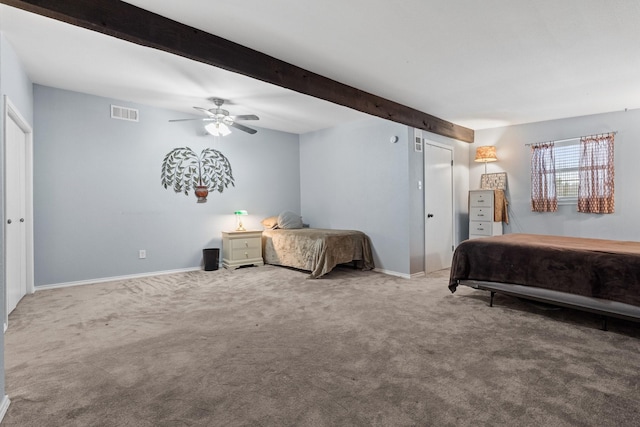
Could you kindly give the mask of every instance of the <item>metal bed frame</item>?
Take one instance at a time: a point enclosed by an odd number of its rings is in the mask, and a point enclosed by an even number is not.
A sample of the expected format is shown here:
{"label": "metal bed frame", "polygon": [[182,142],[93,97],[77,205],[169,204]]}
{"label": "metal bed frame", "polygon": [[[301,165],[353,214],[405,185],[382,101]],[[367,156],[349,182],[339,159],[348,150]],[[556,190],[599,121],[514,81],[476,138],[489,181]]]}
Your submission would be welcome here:
{"label": "metal bed frame", "polygon": [[489,306],[493,308],[493,301],[496,293],[500,293],[523,298],[593,313],[602,316],[602,330],[607,330],[607,318],[612,317],[619,318],[636,322],[640,322],[640,307],[620,302],[556,291],[548,289],[505,283],[484,281],[468,280],[458,280],[457,283],[463,285],[476,289],[489,291],[491,293]]}

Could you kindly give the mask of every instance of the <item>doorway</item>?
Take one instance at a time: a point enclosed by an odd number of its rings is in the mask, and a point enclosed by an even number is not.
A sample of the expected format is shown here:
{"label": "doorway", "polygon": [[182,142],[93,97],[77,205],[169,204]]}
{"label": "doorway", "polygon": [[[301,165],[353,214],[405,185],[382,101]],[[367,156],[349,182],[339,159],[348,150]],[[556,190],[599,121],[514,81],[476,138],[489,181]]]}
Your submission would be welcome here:
{"label": "doorway", "polygon": [[33,256],[32,193],[32,129],[5,95],[4,109],[5,113],[5,126],[4,143],[5,156],[4,163],[5,173],[4,192],[5,198],[4,227],[5,245],[4,249],[5,275],[5,314],[4,325],[6,330],[8,323],[8,316],[15,308],[22,297],[29,293],[33,292]]}
{"label": "doorway", "polygon": [[425,273],[428,273],[450,267],[454,248],[454,233],[453,180],[453,148],[426,140],[424,140],[424,189],[425,211]]}

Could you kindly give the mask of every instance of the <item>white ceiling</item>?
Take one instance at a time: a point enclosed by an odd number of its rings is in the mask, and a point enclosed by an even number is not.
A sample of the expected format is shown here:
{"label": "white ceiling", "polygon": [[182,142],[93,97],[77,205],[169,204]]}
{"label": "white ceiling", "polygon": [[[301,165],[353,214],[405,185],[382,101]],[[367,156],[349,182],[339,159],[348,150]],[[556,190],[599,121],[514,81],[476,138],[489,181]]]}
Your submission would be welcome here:
{"label": "white ceiling", "polygon": [[[472,129],[478,129],[629,109],[640,108],[640,3],[636,0],[492,0],[476,1],[454,0],[324,0],[320,1],[276,0],[211,1],[207,0],[129,0],[132,4],[222,37],[322,75]],[[11,43],[34,83],[171,109],[193,115],[192,106],[209,107],[208,97],[229,98],[231,114],[258,114],[260,126],[295,133],[305,133],[362,117],[361,113],[196,62],[0,5],[0,29]]]}

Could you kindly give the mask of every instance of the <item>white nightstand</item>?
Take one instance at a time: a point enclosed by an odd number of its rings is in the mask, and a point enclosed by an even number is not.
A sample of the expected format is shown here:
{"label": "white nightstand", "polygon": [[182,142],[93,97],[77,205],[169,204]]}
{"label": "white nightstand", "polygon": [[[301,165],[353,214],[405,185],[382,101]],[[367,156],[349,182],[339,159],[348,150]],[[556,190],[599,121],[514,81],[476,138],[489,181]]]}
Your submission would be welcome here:
{"label": "white nightstand", "polygon": [[222,232],[223,242],[222,241],[223,257],[222,263],[223,267],[230,269],[235,269],[241,266],[248,265],[256,265],[260,266],[264,264],[262,256],[262,231],[230,231],[228,232]]}

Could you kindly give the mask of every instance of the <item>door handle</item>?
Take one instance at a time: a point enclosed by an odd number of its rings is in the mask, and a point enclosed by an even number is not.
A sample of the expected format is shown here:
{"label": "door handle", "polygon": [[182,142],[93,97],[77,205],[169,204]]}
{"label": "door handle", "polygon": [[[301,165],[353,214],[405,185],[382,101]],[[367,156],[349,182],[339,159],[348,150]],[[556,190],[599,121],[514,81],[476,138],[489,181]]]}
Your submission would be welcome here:
{"label": "door handle", "polygon": [[434,215],[430,213],[428,215],[427,213],[427,218],[432,218]]}
{"label": "door handle", "polygon": [[12,222],[11,218],[10,220],[9,218],[7,221],[8,224],[11,224]]}
{"label": "door handle", "polygon": [[22,223],[25,221],[24,218],[21,218],[20,221]]}

